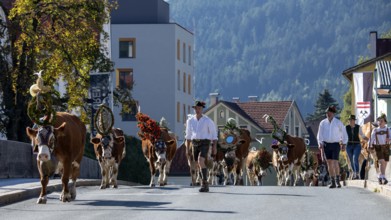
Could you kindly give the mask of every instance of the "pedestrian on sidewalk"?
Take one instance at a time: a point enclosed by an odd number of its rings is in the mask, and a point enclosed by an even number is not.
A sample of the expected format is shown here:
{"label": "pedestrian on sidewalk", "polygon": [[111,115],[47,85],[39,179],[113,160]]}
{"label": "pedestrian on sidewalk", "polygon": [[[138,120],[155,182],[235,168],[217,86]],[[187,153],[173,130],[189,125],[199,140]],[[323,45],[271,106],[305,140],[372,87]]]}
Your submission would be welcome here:
{"label": "pedestrian on sidewalk", "polygon": [[382,115],[377,118],[377,121],[379,126],[374,129],[373,130],[371,134],[370,144],[370,148],[375,148],[376,153],[379,163],[380,169],[380,173],[378,173],[378,181],[380,185],[385,185],[389,182],[388,181],[385,176],[386,168],[387,164],[389,160],[390,152],[390,144],[389,146],[391,136],[389,128],[387,126],[387,118],[385,114],[380,114]]}
{"label": "pedestrian on sidewalk", "polygon": [[202,178],[201,188],[198,190],[201,192],[209,192],[209,188],[207,180],[207,169],[205,163],[207,156],[211,144],[212,142],[212,156],[214,159],[217,152],[217,129],[214,122],[210,118],[203,114],[203,110],[205,107],[205,103],[201,101],[196,101],[193,107],[195,111],[195,115],[189,118],[186,123],[186,134],[185,138],[188,146],[192,143],[193,147],[193,153],[194,159],[198,161],[198,166],[200,167]]}
{"label": "pedestrian on sidewalk", "polygon": [[326,160],[330,177],[331,177],[331,184],[329,188],[341,188],[340,179],[339,154],[341,150],[345,150],[346,143],[348,142],[348,138],[344,124],[338,119],[334,117],[337,111],[335,106],[331,104],[326,110],[326,118],[320,122],[317,137],[318,142],[318,146],[322,156],[322,161]]}
{"label": "pedestrian on sidewalk", "polygon": [[358,159],[361,152],[361,148],[360,137],[366,141],[370,140],[363,134],[361,127],[357,124],[356,123],[356,116],[354,115],[350,115],[349,119],[349,123],[346,127],[346,131],[348,136],[348,141],[346,149],[349,158],[350,166],[352,169],[353,175],[353,179],[360,179],[359,166],[359,164]]}

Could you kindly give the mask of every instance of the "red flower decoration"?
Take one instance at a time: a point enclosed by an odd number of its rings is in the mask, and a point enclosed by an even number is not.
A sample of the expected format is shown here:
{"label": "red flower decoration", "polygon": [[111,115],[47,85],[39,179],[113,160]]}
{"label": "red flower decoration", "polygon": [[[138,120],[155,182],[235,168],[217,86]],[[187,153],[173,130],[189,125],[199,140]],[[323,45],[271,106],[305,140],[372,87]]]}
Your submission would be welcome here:
{"label": "red flower decoration", "polygon": [[154,142],[161,136],[161,131],[158,122],[157,122],[152,119],[147,115],[141,113],[137,113],[136,116],[138,123],[137,125],[140,129],[142,136],[139,135],[140,137],[144,139],[148,139]]}

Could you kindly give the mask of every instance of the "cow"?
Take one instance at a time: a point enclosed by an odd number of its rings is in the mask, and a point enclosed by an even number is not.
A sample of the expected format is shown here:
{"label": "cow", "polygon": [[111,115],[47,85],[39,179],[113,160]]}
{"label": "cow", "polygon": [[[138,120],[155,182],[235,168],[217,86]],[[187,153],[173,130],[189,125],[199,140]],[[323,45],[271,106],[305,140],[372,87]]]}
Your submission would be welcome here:
{"label": "cow", "polygon": [[142,140],[142,151],[149,164],[150,172],[151,174],[150,187],[155,187],[156,182],[155,179],[157,168],[159,171],[159,175],[158,182],[161,187],[167,184],[168,173],[170,169],[171,163],[175,155],[177,147],[177,141],[175,135],[167,130],[166,128],[160,128],[162,134],[155,140],[149,138],[139,131],[138,135]]}
{"label": "cow", "polygon": [[[37,201],[38,204],[46,204],[47,200],[47,186],[49,181],[49,177],[54,173],[53,167],[58,167],[61,173],[62,189],[60,196],[60,200],[63,202],[69,202],[76,198],[76,181],[80,173],[80,165],[84,152],[86,137],[86,129],[84,125],[77,116],[62,112],[56,112],[56,119],[53,123],[53,125],[41,125],[36,128],[27,127],[26,132],[28,136],[32,141],[33,146],[38,148],[37,163],[40,176],[41,187],[41,192]],[[51,164],[54,156],[57,162],[56,166],[51,166]],[[72,184],[70,190],[68,185],[70,177],[72,180]]]}
{"label": "cow", "polygon": [[317,186],[318,184],[318,164],[319,164],[317,155],[316,155],[308,149],[307,149],[304,154],[301,163],[301,177],[305,186]]}
{"label": "cow", "polygon": [[275,167],[277,174],[277,178],[279,181],[279,185],[288,185],[292,185],[291,175],[294,175],[294,179],[293,184],[295,187],[298,183],[299,177],[299,173],[301,165],[302,158],[306,150],[306,146],[303,138],[297,137],[292,136],[287,133],[284,137],[284,144],[274,144],[270,147],[273,149],[273,166]]}
{"label": "cow", "polygon": [[250,185],[253,186],[257,185],[259,186],[263,185],[262,182],[262,177],[266,175],[267,171],[267,169],[271,166],[272,162],[272,157],[271,153],[264,148],[263,148],[256,150],[255,148],[250,151],[249,151],[248,155],[246,159],[246,165],[247,173]]}
{"label": "cow", "polygon": [[221,132],[219,136],[218,153],[217,151],[216,161],[222,164],[223,169],[224,177],[224,185],[228,185],[231,173],[233,174],[234,178],[234,185],[243,185],[243,175],[244,163],[248,154],[249,150],[249,146],[251,142],[250,132],[246,129],[234,129],[227,132]]}
{"label": "cow", "polygon": [[[370,161],[372,161],[376,170],[376,173],[380,173],[379,168],[378,160],[375,149],[373,148],[369,148],[369,142],[365,141],[360,135],[360,140],[362,148],[361,153],[359,157],[359,167],[362,168],[362,165],[365,159],[367,162],[365,168],[365,174],[364,179],[367,180],[368,178],[368,174],[370,167]],[[370,122],[367,122],[361,126],[362,131],[365,136],[370,139],[372,131],[375,127],[375,125]],[[352,176],[350,176],[349,179],[352,179]]]}
{"label": "cow", "polygon": [[100,189],[110,188],[110,183],[113,188],[118,188],[117,179],[119,167],[122,160],[126,154],[126,150],[124,134],[122,130],[118,128],[112,128],[110,132],[106,135],[100,134],[98,133],[95,137],[91,139],[91,142],[94,146],[94,151],[97,159],[99,163],[101,169],[102,179]]}

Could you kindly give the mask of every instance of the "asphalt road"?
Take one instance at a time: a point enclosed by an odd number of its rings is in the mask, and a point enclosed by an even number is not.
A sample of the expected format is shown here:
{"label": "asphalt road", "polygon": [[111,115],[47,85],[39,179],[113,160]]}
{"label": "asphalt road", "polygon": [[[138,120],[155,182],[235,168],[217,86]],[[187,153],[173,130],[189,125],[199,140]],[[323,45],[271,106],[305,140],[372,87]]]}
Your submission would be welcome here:
{"label": "asphalt road", "polygon": [[63,203],[58,200],[60,192],[54,192],[48,195],[47,205],[36,205],[36,197],[12,204],[0,207],[0,219],[10,220],[15,219],[51,219],[55,220],[70,219],[146,219],[150,220],[157,219],[179,219],[183,220],[198,219],[273,219],[362,219],[390,219],[391,213],[391,199],[361,188],[353,187],[344,187],[340,189],[329,189],[325,187],[285,187],[269,186],[261,187],[239,186],[216,186],[210,188],[211,193],[198,193],[198,187],[187,186],[187,180],[179,179],[176,182],[173,178],[170,186],[151,188],[147,186],[128,186],[120,185],[118,189],[110,189],[100,190],[98,186],[82,186],[77,188],[77,197],[75,201],[68,203]]}

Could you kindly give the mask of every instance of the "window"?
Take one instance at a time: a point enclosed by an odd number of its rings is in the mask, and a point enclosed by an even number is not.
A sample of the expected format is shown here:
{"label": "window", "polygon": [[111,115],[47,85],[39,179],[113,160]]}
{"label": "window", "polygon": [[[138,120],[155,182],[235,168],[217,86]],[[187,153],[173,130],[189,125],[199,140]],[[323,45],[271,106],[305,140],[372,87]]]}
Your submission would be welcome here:
{"label": "window", "polygon": [[191,76],[189,73],[188,78],[188,94],[191,94]]}
{"label": "window", "polygon": [[[117,69],[116,72],[116,87],[122,89],[132,89],[133,85],[133,70],[131,69]],[[135,114],[136,116],[138,103],[136,101],[136,105],[132,106],[131,113],[125,113],[121,115],[122,117],[122,121],[136,121]]]}
{"label": "window", "polygon": [[187,118],[186,109],[186,104],[183,104],[183,123],[186,123]]}
{"label": "window", "polygon": [[116,87],[123,89],[131,89],[133,86],[133,70],[131,69],[117,69],[116,74]]}
{"label": "window", "polygon": [[183,62],[186,63],[186,45],[187,44],[183,43]]}
{"label": "window", "polygon": [[186,74],[184,71],[183,76],[183,92],[187,93],[186,92]]}
{"label": "window", "polygon": [[190,105],[189,107],[188,105],[188,115],[192,114],[191,109]]}
{"label": "window", "polygon": [[180,91],[180,81],[181,83],[180,78],[181,78],[180,75],[180,70],[178,70],[177,73],[177,90]]}
{"label": "window", "polygon": [[177,43],[177,60],[180,60],[180,41],[178,38]]}
{"label": "window", "polygon": [[189,44],[188,49],[188,55],[189,53],[188,58],[188,64],[191,65],[192,65],[191,62],[191,56],[192,50],[191,52],[191,47]]}
{"label": "window", "polygon": [[289,126],[287,125],[285,125],[285,131],[288,135],[289,131]]}
{"label": "window", "polygon": [[119,58],[135,58],[135,38],[123,38],[119,40]]}
{"label": "window", "polygon": [[223,110],[222,109],[219,113],[220,118],[224,118],[225,114]]}
{"label": "window", "polygon": [[299,136],[299,127],[297,125],[295,128],[295,134],[293,135],[298,136]]}
{"label": "window", "polygon": [[177,121],[179,124],[180,120],[180,104],[181,103],[177,102]]}

